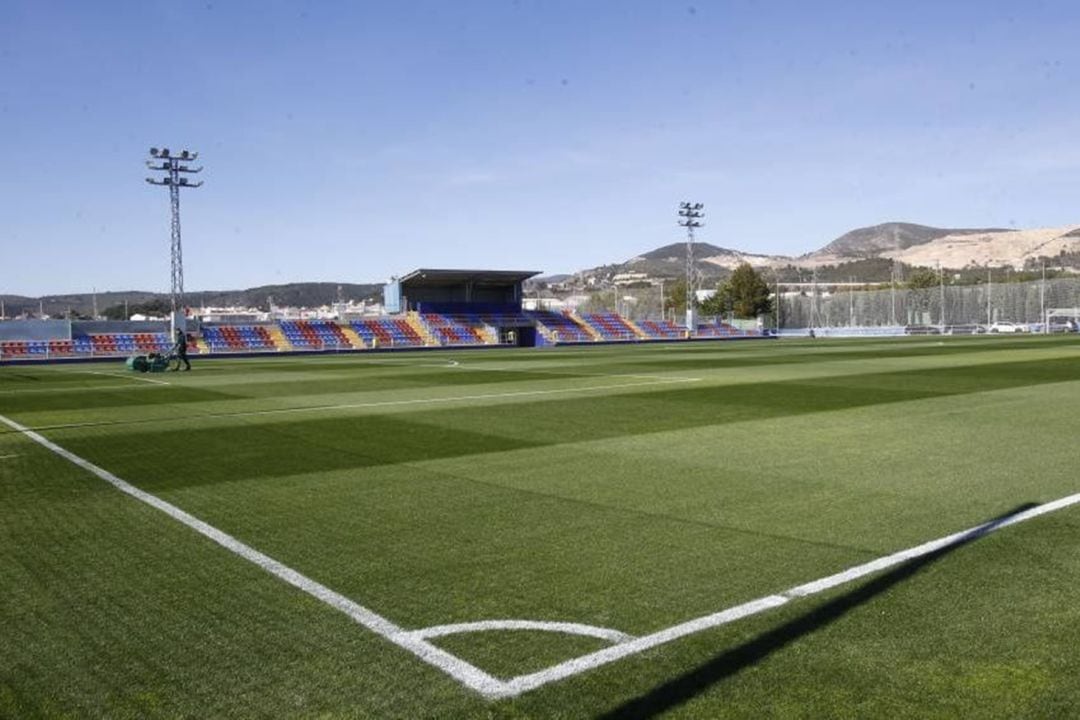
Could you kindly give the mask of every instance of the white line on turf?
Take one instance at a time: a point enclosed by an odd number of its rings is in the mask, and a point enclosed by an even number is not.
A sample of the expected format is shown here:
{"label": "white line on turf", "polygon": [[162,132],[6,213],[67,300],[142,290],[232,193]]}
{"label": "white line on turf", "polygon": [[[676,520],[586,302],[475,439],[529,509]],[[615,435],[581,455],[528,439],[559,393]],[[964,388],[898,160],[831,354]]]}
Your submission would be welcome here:
{"label": "white line on turf", "polygon": [[409,634],[424,639],[456,634],[500,630],[534,630],[578,635],[598,638],[614,643],[626,642],[635,639],[631,635],[611,629],[576,623],[544,621],[512,620],[493,620],[434,626],[413,631]]}
{"label": "white line on turf", "polygon": [[505,684],[483,671],[401,628],[385,618],[249,546],[167,502],[136,487],[1,414],[0,422],[69,461],[99,477],[130,496],[159,510],[239,556],[345,614],[356,622],[453,677],[463,684],[486,696],[495,697],[506,695]]}
{"label": "white line on turf", "polygon": [[115,384],[101,385],[81,386],[69,388],[65,387],[27,388],[6,389],[0,390],[0,395],[11,395],[33,393],[62,393],[66,394],[78,392],[89,392],[107,390],[117,390],[148,389],[149,386],[114,383]]}
{"label": "white line on turf", "polygon": [[484,621],[407,631],[383,617],[271,558],[163,500],[143,491],[1,414],[0,422],[109,483],[123,492],[163,512],[241,557],[344,613],[355,621],[448,674],[466,686],[491,699],[511,697],[610,663],[686,636],[723,625],[784,605],[796,599],[813,595],[956,544],[1080,503],[1080,493],[1057,499],[1005,518],[984,523],[859,565],[831,575],[673,626],[649,635],[624,640],[613,646],[566,661],[537,672],[502,681],[428,642],[425,638],[458,632],[501,629],[553,629],[614,639],[616,631],[570,623],[549,623],[534,621]]}
{"label": "white line on turf", "polygon": [[114,377],[154,384],[159,385],[169,385],[172,384],[166,381],[140,377],[135,375],[124,375],[116,373],[97,371],[92,371],[86,370],[80,372],[87,374],[110,377]]}
{"label": "white line on turf", "polygon": [[6,454],[4,455],[0,455],[0,460],[4,460],[11,459],[21,456],[18,454]]}
{"label": "white line on turf", "polygon": [[506,682],[513,694],[516,695],[612,662],[702,630],[713,628],[786,604],[792,600],[816,594],[919,557],[925,556],[949,546],[980,537],[994,531],[1080,503],[1080,492],[1043,504],[1001,520],[995,520],[873,560],[829,576],[711,614],[676,625],[650,635],[642,636],[628,642],[585,655],[531,674],[516,677]]}

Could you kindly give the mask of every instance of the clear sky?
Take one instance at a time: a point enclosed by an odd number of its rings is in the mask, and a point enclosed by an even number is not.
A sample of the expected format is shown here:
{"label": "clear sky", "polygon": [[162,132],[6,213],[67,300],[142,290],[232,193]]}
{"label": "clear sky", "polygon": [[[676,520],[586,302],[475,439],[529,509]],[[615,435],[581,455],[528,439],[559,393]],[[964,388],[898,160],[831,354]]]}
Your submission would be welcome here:
{"label": "clear sky", "polygon": [[1080,223],[1080,3],[1073,2],[899,1],[824,2],[609,0],[443,0],[319,2],[0,0],[0,293],[37,294],[113,289],[168,290],[168,192],[144,183],[146,150],[152,145],[200,150],[206,185],[182,195],[187,290],[238,288],[291,281],[379,282],[418,267],[474,267],[564,272],[621,260],[681,238],[674,213],[680,199],[706,203],[705,242],[751,252],[797,254],[812,251],[850,229],[894,219],[943,226],[1048,226]]}

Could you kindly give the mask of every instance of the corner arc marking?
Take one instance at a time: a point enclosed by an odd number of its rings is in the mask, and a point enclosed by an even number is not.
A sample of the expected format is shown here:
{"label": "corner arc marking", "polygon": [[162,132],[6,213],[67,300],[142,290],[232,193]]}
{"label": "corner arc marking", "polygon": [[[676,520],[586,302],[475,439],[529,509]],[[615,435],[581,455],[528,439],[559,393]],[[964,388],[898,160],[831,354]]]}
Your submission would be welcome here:
{"label": "corner arc marking", "polygon": [[488,631],[527,630],[553,632],[598,638],[617,644],[634,640],[634,636],[612,629],[570,622],[519,620],[511,619],[507,620],[491,620],[433,626],[412,631],[407,634],[422,640],[450,635]]}

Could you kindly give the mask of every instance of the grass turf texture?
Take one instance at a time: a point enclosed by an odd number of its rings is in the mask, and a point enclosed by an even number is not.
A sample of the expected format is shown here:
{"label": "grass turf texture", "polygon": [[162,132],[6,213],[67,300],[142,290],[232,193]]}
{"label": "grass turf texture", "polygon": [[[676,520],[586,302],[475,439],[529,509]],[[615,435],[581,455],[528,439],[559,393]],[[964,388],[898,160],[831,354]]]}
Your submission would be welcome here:
{"label": "grass turf texture", "polygon": [[[144,384],[110,366],[0,367],[0,412],[407,628],[506,618],[587,623],[641,636],[980,523],[1026,503],[1040,503],[1078,491],[1080,342],[1058,337],[741,343],[201,362],[193,373],[161,376],[169,385]],[[1079,507],[1044,516],[934,557],[656,648],[507,700],[487,701],[342,615],[6,428],[0,445],[0,715],[456,717],[650,715],[701,717],[836,716],[1043,717],[1080,715]],[[501,678],[528,673],[607,645],[604,640],[531,631],[492,631],[438,638],[435,643]]]}

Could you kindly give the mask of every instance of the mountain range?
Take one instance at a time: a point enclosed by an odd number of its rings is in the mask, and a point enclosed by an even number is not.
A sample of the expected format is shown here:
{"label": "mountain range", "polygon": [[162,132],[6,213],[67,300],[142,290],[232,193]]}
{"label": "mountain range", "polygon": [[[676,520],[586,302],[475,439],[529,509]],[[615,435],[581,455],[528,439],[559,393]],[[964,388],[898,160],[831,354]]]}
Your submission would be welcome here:
{"label": "mountain range", "polygon": [[[856,277],[869,280],[871,274],[888,276],[891,260],[911,266],[937,267],[954,270],[988,267],[1021,269],[1042,259],[1055,266],[1080,271],[1080,225],[1027,229],[981,228],[941,228],[902,222],[890,222],[849,231],[816,251],[800,256],[756,254],[697,241],[694,247],[695,266],[704,279],[724,276],[744,261],[758,268],[795,270],[825,267],[840,277]],[[210,291],[187,293],[187,303],[192,306],[229,306],[266,307],[270,295],[281,306],[317,307],[335,302],[339,295],[350,300],[379,299],[382,283],[300,283],[270,285],[242,290]],[[686,243],[669,244],[616,263],[579,271],[572,275],[552,275],[537,279],[550,283],[595,278],[606,281],[621,273],[642,273],[651,277],[678,278],[685,273]],[[93,311],[94,295],[87,293],[36,297],[0,295],[7,317],[38,312],[40,306],[52,317],[74,312],[86,315]],[[167,298],[166,294],[139,291],[97,293],[98,311],[127,302],[134,305]]]}
{"label": "mountain range", "polygon": [[[360,284],[318,282],[280,284],[238,290],[188,292],[185,296],[186,303],[192,307],[206,306],[219,307],[260,307],[266,310],[271,296],[275,305],[298,307],[318,307],[336,302],[340,294],[345,300],[381,299],[382,283]],[[66,315],[71,312],[89,316],[93,312],[95,300],[94,293],[50,295],[35,298],[13,295],[0,295],[7,317],[15,317],[24,313],[38,314],[40,308],[47,314],[54,317]],[[132,306],[148,303],[157,300],[168,300],[168,294],[143,291],[97,292],[96,297],[97,310],[103,313],[106,309],[127,303]]]}
{"label": "mountain range", "polygon": [[[1068,257],[1072,261],[1080,260],[1080,226],[1026,229],[984,228],[941,228],[901,222],[889,222],[848,232],[816,251],[799,256],[757,254],[700,242],[694,244],[695,265],[705,278],[723,275],[745,261],[758,268],[814,268],[824,266],[838,266],[875,260],[895,260],[910,266],[940,267],[957,270],[975,267],[1010,267],[1019,270],[1032,261]],[[653,277],[680,277],[685,271],[686,243],[673,243],[633,257],[626,261],[582,271],[578,274],[608,276],[622,273],[640,272]]]}

